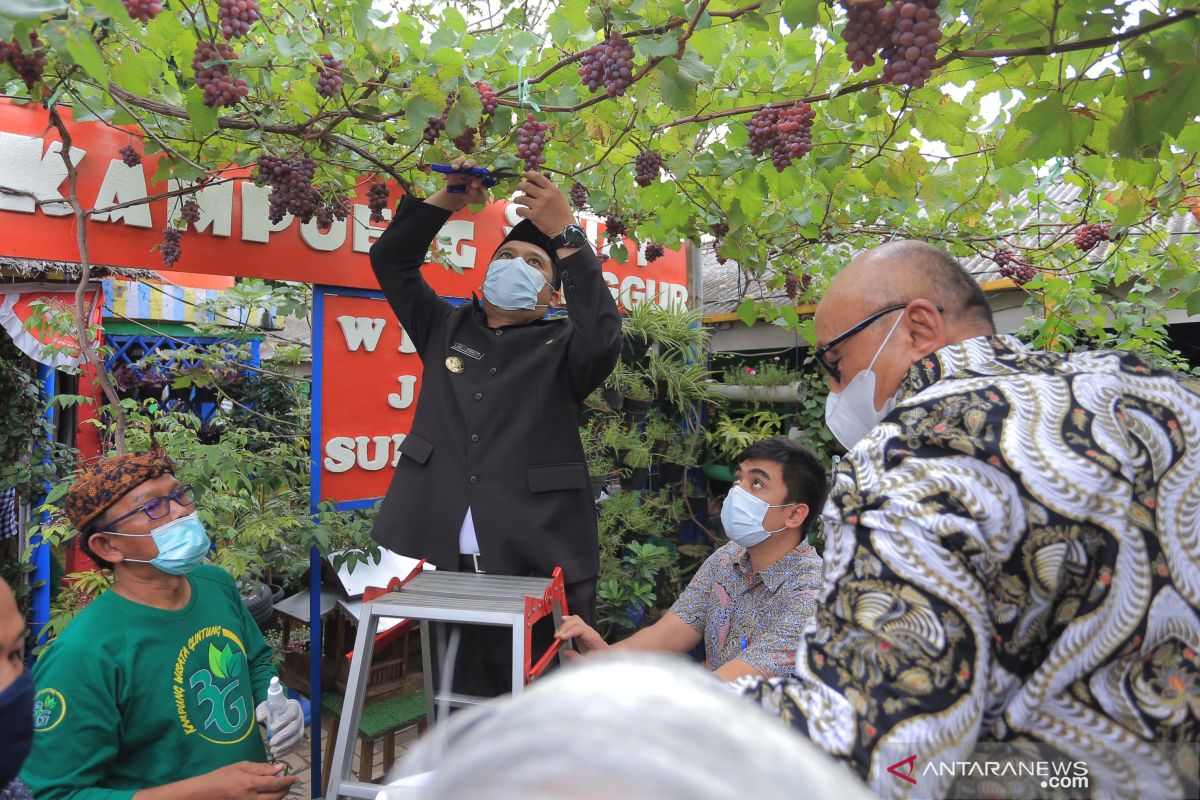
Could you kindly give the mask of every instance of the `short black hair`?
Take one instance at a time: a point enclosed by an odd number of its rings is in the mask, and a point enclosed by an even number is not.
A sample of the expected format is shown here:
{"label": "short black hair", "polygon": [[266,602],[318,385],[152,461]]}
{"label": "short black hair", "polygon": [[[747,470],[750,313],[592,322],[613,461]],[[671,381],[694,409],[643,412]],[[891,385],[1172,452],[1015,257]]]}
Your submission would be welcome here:
{"label": "short black hair", "polygon": [[790,503],[802,503],[808,506],[809,512],[802,526],[802,533],[807,535],[821,513],[828,490],[826,471],[813,452],[784,436],[777,436],[752,443],[737,456],[738,465],[747,460],[761,460],[779,464],[782,468],[783,478],[788,490],[786,501]]}
{"label": "short black hair", "polygon": [[79,539],[80,548],[86,556],[100,567],[106,569],[113,569],[114,565],[106,560],[97,555],[90,545],[90,540],[93,534],[102,532],[105,526],[96,519],[87,524],[82,532],[80,530]]}

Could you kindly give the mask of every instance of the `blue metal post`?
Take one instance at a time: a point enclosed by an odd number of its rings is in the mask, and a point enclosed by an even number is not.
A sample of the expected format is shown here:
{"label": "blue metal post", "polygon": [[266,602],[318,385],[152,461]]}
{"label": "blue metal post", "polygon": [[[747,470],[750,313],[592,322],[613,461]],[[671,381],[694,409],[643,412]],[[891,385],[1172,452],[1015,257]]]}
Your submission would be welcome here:
{"label": "blue metal post", "polygon": [[[315,536],[310,551],[310,731],[311,749],[310,796],[315,799],[322,795],[321,705],[322,679],[321,646],[321,586],[322,558]],[[313,308],[312,373],[310,395],[311,412],[310,449],[310,512],[315,523],[319,522],[321,451],[321,388],[323,377],[324,301],[325,287],[313,285]]]}
{"label": "blue metal post", "polygon": [[[31,562],[35,565],[31,627],[35,643],[40,645],[43,641],[43,632],[50,619],[50,547],[43,542],[41,534],[37,532],[31,539]],[[49,403],[56,393],[56,371],[53,366],[39,365],[38,372],[42,385],[43,394],[47,402],[46,418],[53,424],[53,408]],[[51,487],[47,481],[44,493],[38,501],[38,506],[43,505]],[[42,524],[49,524],[49,513],[43,513],[41,517]],[[54,434],[53,429],[49,435],[53,443]]]}

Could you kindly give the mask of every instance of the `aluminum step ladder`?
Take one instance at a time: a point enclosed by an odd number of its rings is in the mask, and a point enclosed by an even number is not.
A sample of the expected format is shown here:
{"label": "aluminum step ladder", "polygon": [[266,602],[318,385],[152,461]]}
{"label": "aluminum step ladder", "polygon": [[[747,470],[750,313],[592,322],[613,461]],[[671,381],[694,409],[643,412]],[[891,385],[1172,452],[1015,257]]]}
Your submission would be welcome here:
{"label": "aluminum step ladder", "polygon": [[423,570],[423,561],[405,579],[392,578],[386,590],[367,590],[360,616],[343,709],[335,740],[328,794],[329,798],[347,797],[374,800],[383,786],[349,779],[354,747],[362,711],[374,647],[387,633],[376,636],[381,618],[402,618],[420,621],[427,719],[433,725],[436,710],[475,705],[493,699],[447,692],[439,693],[433,686],[435,663],[443,665],[444,643],[439,643],[436,663],[429,622],[493,625],[512,628],[512,694],[520,694],[528,684],[537,679],[560,652],[561,643],[557,640],[532,664],[531,629],[538,620],[552,615],[556,629],[567,611],[562,570],[556,567],[551,578],[531,578],[488,574]]}

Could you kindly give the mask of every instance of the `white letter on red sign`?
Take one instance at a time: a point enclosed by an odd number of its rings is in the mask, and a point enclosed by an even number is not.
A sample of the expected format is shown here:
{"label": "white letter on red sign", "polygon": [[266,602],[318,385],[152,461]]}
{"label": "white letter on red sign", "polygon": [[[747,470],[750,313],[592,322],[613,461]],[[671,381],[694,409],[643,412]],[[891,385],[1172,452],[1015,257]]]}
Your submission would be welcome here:
{"label": "white letter on red sign", "polygon": [[402,387],[400,393],[389,393],[387,401],[390,407],[397,410],[402,410],[409,407],[414,400],[416,376],[408,375],[403,375],[396,378]]}
{"label": "white letter on red sign", "polygon": [[239,183],[241,195],[242,217],[242,241],[268,242],[270,234],[279,232],[287,228],[293,220],[292,215],[286,213],[280,223],[271,223],[269,217],[269,187],[259,187],[248,181],[244,181]]}
{"label": "white letter on red sign", "polygon": [[[40,207],[43,213],[50,216],[66,216],[73,212],[58,188],[66,179],[66,168],[61,157],[61,142],[53,141],[48,144],[43,156],[43,141],[41,137],[0,132],[0,173],[3,177],[2,183],[8,189],[31,194],[43,203]],[[0,194],[0,210],[33,213],[37,207],[33,197],[5,192]],[[71,157],[77,168],[86,155],[86,151],[72,146],[70,150]]]}
{"label": "white letter on red sign", "polygon": [[[96,197],[95,208],[103,208],[123,203],[147,199],[146,181],[143,164],[139,164],[133,167],[126,166],[121,159],[112,159]],[[121,221],[130,226],[145,228],[153,227],[153,223],[149,204],[140,204],[112,211],[92,214],[92,219],[99,222],[116,222]]]}
{"label": "white letter on red sign", "polygon": [[[386,435],[379,435],[374,437],[360,436],[355,438],[357,454],[357,462],[359,467],[366,470],[375,471],[382,469],[390,462],[392,436]],[[375,446],[374,456],[368,458],[368,445],[373,442]]]}
{"label": "white letter on red sign", "polygon": [[386,323],[385,319],[379,318],[353,317],[348,315],[335,318],[342,330],[349,351],[356,352],[360,346],[364,346],[367,352],[374,352],[378,344],[383,329]]}
{"label": "white letter on red sign", "polygon": [[326,443],[324,465],[327,471],[334,473],[342,473],[348,471],[354,466],[355,460],[354,446],[356,442],[351,437],[333,437]]}
{"label": "white letter on red sign", "polygon": [[[194,224],[195,232],[202,232],[211,226],[213,236],[227,237],[231,235],[233,208],[233,182],[227,182],[206,186],[190,196],[180,196],[171,198],[169,202],[169,216],[172,221],[180,220],[183,203],[193,198],[199,206],[201,212],[199,221]],[[172,179],[167,182],[172,190],[190,188],[193,184]]]}

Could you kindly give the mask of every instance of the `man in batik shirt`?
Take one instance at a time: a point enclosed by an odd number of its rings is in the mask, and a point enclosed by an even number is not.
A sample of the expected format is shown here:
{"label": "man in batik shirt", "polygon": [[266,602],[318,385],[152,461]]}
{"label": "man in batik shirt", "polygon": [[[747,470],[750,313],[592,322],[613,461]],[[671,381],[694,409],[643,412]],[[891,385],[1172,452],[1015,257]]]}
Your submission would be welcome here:
{"label": "man in batik shirt", "polygon": [[[989,308],[977,285],[954,260],[927,244],[897,241],[860,255],[834,280],[816,313],[817,354],[828,371],[832,393],[826,420],[849,451],[838,467],[825,513],[824,600],[799,647],[795,678],[748,682],[742,688],[859,773],[882,796],[975,796],[926,766],[964,760],[1000,741],[1036,755],[1055,748],[1069,763],[1085,762],[1086,790],[1069,793],[1114,797],[1194,797],[1196,769],[1194,742],[1199,739],[1200,681],[1200,381],[1150,367],[1133,354],[1031,352],[1010,336],[995,336]],[[1047,784],[992,781],[991,796],[1045,795]]]}

